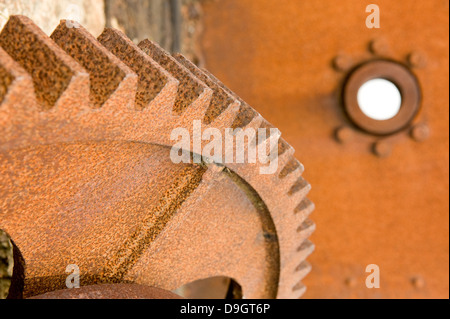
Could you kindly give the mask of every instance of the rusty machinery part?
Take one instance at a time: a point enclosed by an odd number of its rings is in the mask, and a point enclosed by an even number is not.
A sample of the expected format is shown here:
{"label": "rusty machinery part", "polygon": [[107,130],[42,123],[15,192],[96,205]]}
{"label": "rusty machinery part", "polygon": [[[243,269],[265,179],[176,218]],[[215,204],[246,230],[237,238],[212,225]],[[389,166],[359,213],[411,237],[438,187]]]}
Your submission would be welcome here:
{"label": "rusty machinery part", "polygon": [[[385,60],[376,60],[364,64],[356,68],[349,76],[346,82],[343,92],[343,103],[347,114],[356,126],[370,133],[378,135],[387,135],[395,133],[403,129],[408,126],[419,111],[420,101],[420,88],[417,79],[409,69],[397,62]],[[388,80],[395,84],[400,91],[402,98],[402,104],[397,115],[390,119],[386,120],[377,120],[369,117],[363,113],[358,103],[357,94],[360,87],[365,83],[373,79],[379,78]]]}
{"label": "rusty machinery part", "polygon": [[[254,105],[278,127],[282,128],[308,169],[308,179],[315,185],[325,185],[316,188],[310,197],[324,213],[315,217],[321,231],[315,232],[313,240],[321,249],[310,258],[314,269],[303,282],[309,287],[304,298],[449,298],[448,246],[449,204],[448,189],[449,91],[448,26],[449,2],[438,0],[409,2],[407,9],[402,1],[380,0],[376,2],[381,11],[381,29],[368,29],[365,24],[367,3],[355,0],[333,1],[307,1],[287,0],[282,2],[271,0],[228,0],[223,2],[207,2],[203,4],[204,18],[203,51],[208,68]],[[410,124],[397,133],[386,135],[371,134],[357,127],[345,113],[341,94],[349,73],[358,66],[377,60],[395,61],[409,69],[419,81],[421,92],[420,110]],[[381,289],[366,289],[364,267],[374,262],[381,268]],[[253,86],[245,85],[249,77]]]}
{"label": "rusty machinery part", "polygon": [[219,276],[231,278],[241,286],[245,298],[298,298],[306,289],[301,281],[311,269],[305,258],[315,249],[308,238],[316,227],[308,217],[315,206],[306,198],[311,186],[302,178],[303,166],[293,156],[295,150],[280,138],[278,145],[278,171],[271,175],[259,175],[260,164],[174,164],[169,159],[171,130],[178,127],[191,128],[194,120],[202,120],[202,128],[271,128],[270,124],[208,72],[200,69],[180,55],[172,56],[147,39],[136,46],[120,31],[107,29],[96,39],[80,26],[62,21],[49,38],[25,16],[12,16],[0,34],[0,89],[0,185],[1,211],[0,228],[8,233],[14,245],[15,264],[10,297],[28,297],[65,288],[66,268],[70,263],[79,266],[82,286],[104,283],[132,283],[172,290],[197,280]]}
{"label": "rusty machinery part", "polygon": [[[336,71],[345,75],[339,88],[342,112],[347,118],[346,123],[338,127],[335,131],[335,137],[337,141],[343,144],[350,142],[372,143],[372,152],[379,157],[387,157],[392,155],[392,147],[406,135],[418,142],[422,142],[428,139],[430,132],[422,108],[422,89],[414,69],[421,69],[425,64],[423,56],[414,51],[403,60],[391,55],[386,42],[381,39],[376,39],[369,42],[367,53],[361,52],[354,56],[339,54],[333,59],[332,64]],[[386,80],[395,86],[400,95],[400,106],[397,114],[390,118],[381,120],[370,117],[364,113],[358,100],[359,89],[365,84],[376,79]]]}
{"label": "rusty machinery part", "polygon": [[54,291],[32,297],[29,299],[180,299],[182,298],[172,292],[161,289],[135,284],[101,284],[97,285],[87,286],[74,289],[66,289]]}

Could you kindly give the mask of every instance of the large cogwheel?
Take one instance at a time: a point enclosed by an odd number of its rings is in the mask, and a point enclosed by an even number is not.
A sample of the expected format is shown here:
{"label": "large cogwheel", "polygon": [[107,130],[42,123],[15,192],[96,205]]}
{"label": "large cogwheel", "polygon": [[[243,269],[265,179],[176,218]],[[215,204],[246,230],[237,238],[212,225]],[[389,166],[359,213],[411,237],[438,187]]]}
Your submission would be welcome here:
{"label": "large cogwheel", "polygon": [[221,276],[231,278],[241,286],[244,298],[298,298],[306,290],[301,281],[311,268],[305,260],[314,248],[308,238],[315,228],[309,217],[314,205],[305,197],[311,187],[302,177],[303,167],[293,156],[294,150],[281,138],[278,142],[278,168],[275,174],[260,174],[261,163],[173,163],[169,156],[172,145],[171,132],[178,126],[192,131],[193,120],[200,120],[203,129],[218,128],[267,129],[273,127],[254,110],[205,70],[200,69],[180,55],[172,56],[150,41],[143,41],[137,46],[118,30],[107,29],[96,39],[80,26],[72,22],[63,21],[49,38],[25,16],[11,16],[0,36],[0,227],[10,235],[15,247],[15,265],[10,297],[28,297],[65,288],[68,265],[75,265],[79,269],[82,286],[103,283],[133,283],[171,290],[199,279]]}

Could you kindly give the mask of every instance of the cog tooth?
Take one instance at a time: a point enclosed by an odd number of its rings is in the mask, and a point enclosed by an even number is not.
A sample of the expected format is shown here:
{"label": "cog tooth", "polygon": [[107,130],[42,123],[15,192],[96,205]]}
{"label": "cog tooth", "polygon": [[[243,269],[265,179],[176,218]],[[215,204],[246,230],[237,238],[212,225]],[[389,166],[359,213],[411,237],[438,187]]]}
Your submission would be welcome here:
{"label": "cog tooth", "polygon": [[[241,128],[249,125],[255,118],[259,114],[240,98],[232,91],[228,88],[219,80],[212,74],[206,70],[202,69],[203,73],[207,75],[211,79],[220,87],[240,102],[241,102],[241,107],[238,114],[234,120],[231,127],[234,129],[241,127]],[[282,155],[288,150],[293,148],[281,138],[278,141],[278,156]],[[266,140],[271,137],[270,129],[275,127],[264,119],[260,123],[257,128],[266,129]],[[264,141],[262,140],[258,140],[258,134],[256,137],[258,144]]]}
{"label": "cog tooth", "polygon": [[299,259],[304,260],[315,251],[315,246],[310,240],[306,239],[300,246],[298,249]]}
{"label": "cog tooth", "polygon": [[0,108],[2,104],[12,104],[13,100],[19,100],[14,105],[16,108],[19,104],[29,108],[30,106],[30,102],[34,100],[33,82],[29,74],[15,61],[0,47]]}
{"label": "cog tooth", "polygon": [[[265,136],[265,140],[266,140],[271,137],[270,132],[271,127],[272,129],[275,128],[274,126],[267,121],[265,120],[263,120],[263,121],[258,129],[265,130],[266,132]],[[265,141],[263,139],[259,139],[259,135],[257,135],[257,145]]]}
{"label": "cog tooth", "polygon": [[295,184],[302,176],[304,171],[302,165],[296,168],[291,172],[287,175],[281,178],[279,175],[280,175],[286,165],[282,166],[284,165],[279,164],[281,168],[278,175],[279,183],[282,185],[286,185],[284,186],[283,186],[287,194],[291,190],[291,186]]}
{"label": "cog tooth", "polygon": [[218,128],[231,128],[232,124],[238,113],[240,108],[241,103],[239,101],[235,100],[236,101],[231,104],[223,111],[211,122],[209,126],[211,127]]}
{"label": "cog tooth", "polygon": [[203,121],[206,125],[210,124],[222,114],[227,108],[239,106],[240,102],[230,94],[221,87],[214,81],[203,71],[190,61],[180,54],[175,54],[174,58],[185,67],[193,74],[213,90],[213,94],[210,105],[206,111]]}
{"label": "cog tooth", "polygon": [[[266,131],[266,139],[270,137],[270,129],[275,127],[265,120],[254,110],[244,101],[207,70],[203,69],[201,70],[219,86],[236,99],[241,102],[241,107],[238,114],[232,124],[233,129],[239,128],[243,128],[252,127],[256,129],[259,128],[263,128],[268,129],[269,133],[268,135]],[[286,161],[290,161],[292,156],[294,153],[293,149],[284,139],[280,138],[278,142],[278,149],[279,165],[281,162],[281,167],[284,167]],[[258,141],[259,143],[263,141]]]}
{"label": "cog tooth", "polygon": [[[269,134],[266,133],[266,139],[271,137],[270,133],[270,129],[275,127],[265,120],[252,108],[244,101],[207,70],[203,69],[203,72],[218,85],[227,92],[235,98],[241,103],[241,107],[231,126],[233,129],[240,128],[245,128],[251,127],[255,129],[262,128],[268,128]],[[286,161],[290,160],[290,158],[294,152],[293,148],[281,138],[279,138],[278,143],[278,152],[272,152],[271,154],[278,154],[279,166],[281,163],[281,167],[284,167]],[[258,143],[263,142],[257,140]]]}
{"label": "cog tooth", "polygon": [[[295,152],[294,148],[287,143],[284,139],[280,138],[279,138],[277,146],[277,152],[276,152],[272,150],[272,154],[277,154],[278,158],[278,166],[277,170],[274,175],[280,180],[279,176],[283,168],[291,161],[293,157]],[[288,185],[293,183],[295,181],[291,180],[293,178],[287,178],[289,179],[284,179],[284,184]]]}
{"label": "cog tooth", "polygon": [[282,169],[279,175],[280,180],[281,179],[285,179],[288,175],[298,173],[296,174],[302,175],[304,171],[304,167],[297,159],[292,157],[288,162]]}
{"label": "cog tooth", "polygon": [[171,74],[177,79],[179,80],[180,84],[174,105],[173,110],[177,115],[182,115],[187,108],[190,108],[187,121],[192,125],[192,120],[195,119],[202,120],[210,102],[213,93],[211,89],[197,78],[186,68],[181,64],[167,52],[158,45],[149,40],[143,40],[138,45],[139,48],[147,54]]}
{"label": "cog tooth", "polygon": [[1,105],[9,90],[13,82],[16,78],[12,73],[3,67],[3,60],[5,59],[4,56],[7,55],[0,47],[0,101],[0,105]]}
{"label": "cog tooth", "polygon": [[148,55],[146,54],[124,34],[118,30],[110,28],[106,28],[98,38],[100,43],[120,59],[139,76],[139,79],[135,102],[136,109],[141,110],[148,107],[150,110],[162,112],[168,105],[172,106],[175,102],[175,98],[178,90],[179,81],[157,63]]}
{"label": "cog tooth", "polygon": [[[231,126],[232,129],[252,127],[256,128],[262,124],[259,122],[264,120],[257,117],[259,114],[251,107],[236,94],[227,87],[218,79],[206,69],[202,69],[203,72],[219,86],[236,99],[241,103],[240,109]],[[258,126],[253,124],[258,123]],[[257,120],[257,122],[254,121]]]}
{"label": "cog tooth", "polygon": [[232,124],[232,128],[234,129],[240,127],[244,127],[248,126],[257,116],[259,114],[255,111],[247,104],[245,102],[243,105],[241,100],[241,106],[240,110],[233,123]]}
{"label": "cog tooth", "polygon": [[297,249],[293,251],[287,260],[285,260],[282,266],[284,270],[288,272],[290,280],[283,288],[281,292],[281,298],[293,298],[300,297],[301,295],[300,293],[295,297],[291,294],[297,290],[292,286],[292,282],[301,283],[301,280],[309,273],[311,269],[311,264],[304,259],[314,250],[314,245],[311,244],[301,250]]}
{"label": "cog tooth", "polygon": [[298,282],[293,288],[293,293],[295,294],[294,298],[301,298],[303,296],[307,289],[305,285],[301,282]]}
{"label": "cog tooth", "polygon": [[[267,151],[272,151],[269,149],[271,145],[271,139],[278,138],[277,146],[277,152],[272,152],[269,154],[275,154],[273,155],[278,156],[278,160],[290,147],[284,140],[277,135],[271,134],[271,129],[275,129],[275,128],[272,124],[265,120],[264,119],[258,129],[258,132],[255,137],[256,143],[258,145],[264,142],[268,143],[267,144]],[[260,130],[265,130],[265,132],[264,139],[261,139],[259,133]]]}
{"label": "cog tooth", "polygon": [[74,27],[70,25],[63,19],[52,34],[51,37],[62,49],[84,67],[90,74],[90,101],[93,108],[101,108],[107,101],[111,105],[125,105],[134,99],[137,85],[137,75],[116,57],[104,47],[88,32],[81,26]]}
{"label": "cog tooth", "polygon": [[[295,151],[294,150],[284,139],[280,138],[278,142],[278,156],[282,156],[284,154],[289,150],[292,150],[292,154],[291,157],[293,155]],[[285,166],[284,164],[283,167]],[[289,154],[291,154],[290,152]]]}
{"label": "cog tooth", "polygon": [[298,280],[303,280],[306,275],[309,274],[312,268],[310,263],[305,260],[299,264],[295,270],[296,274],[296,278],[300,279]]}
{"label": "cog tooth", "polygon": [[312,268],[311,264],[305,260],[304,260],[295,268],[294,275],[293,275],[297,283],[292,289],[293,294],[294,294],[293,298],[301,298],[307,290],[306,286],[302,283],[302,280],[311,272]]}
{"label": "cog tooth", "polygon": [[297,180],[291,187],[288,193],[288,195],[292,196],[294,195],[303,199],[306,194],[311,190],[311,186],[304,178],[300,176]]}
{"label": "cog tooth", "polygon": [[315,208],[315,204],[307,198],[304,198],[298,205],[294,210],[294,215],[295,213],[302,224],[311,214],[314,210]]}
{"label": "cog tooth", "polygon": [[304,200],[311,189],[311,185],[301,176],[299,176],[292,185],[291,183],[288,184],[283,181],[278,179],[279,183],[280,190],[288,194],[290,200],[286,203],[286,207],[290,210],[295,213],[298,208],[300,203]]}
{"label": "cog tooth", "polygon": [[[254,114],[256,114],[249,122],[249,123],[242,127],[241,128],[244,130],[248,129],[246,128],[251,128],[256,130],[256,132],[259,126],[260,126],[264,119],[263,118],[260,114],[256,113]],[[239,126],[236,126],[234,125],[235,123],[233,123],[232,127],[233,129],[240,128]],[[241,104],[241,108],[237,116],[238,118],[240,113],[241,115],[242,107],[242,106]],[[236,118],[235,120],[234,122],[236,121]]]}
{"label": "cog tooth", "polygon": [[316,227],[314,222],[312,220],[308,219],[306,219],[297,230],[298,233],[300,233],[301,237],[306,239],[307,238],[313,233]]}
{"label": "cog tooth", "polygon": [[29,126],[23,121],[27,115],[33,118],[38,112],[32,79],[30,75],[15,61],[0,47],[0,150],[12,142],[19,140],[19,136],[29,130]]}
{"label": "cog tooth", "polygon": [[75,95],[78,105],[83,105],[87,102],[87,97],[84,93],[89,85],[89,78],[87,72],[74,60],[60,48],[40,29],[27,17],[15,15],[10,17],[7,23],[0,34],[0,46],[32,76],[36,97],[42,109],[48,110],[57,105],[63,105],[72,100]]}
{"label": "cog tooth", "polygon": [[214,78],[215,81],[218,81],[218,85],[225,89],[229,93],[237,99],[240,103],[240,108],[236,115],[231,124],[231,128],[234,129],[240,128],[244,129],[251,128],[257,129],[261,124],[263,122],[263,118],[252,108],[244,101],[227,88],[218,80]]}

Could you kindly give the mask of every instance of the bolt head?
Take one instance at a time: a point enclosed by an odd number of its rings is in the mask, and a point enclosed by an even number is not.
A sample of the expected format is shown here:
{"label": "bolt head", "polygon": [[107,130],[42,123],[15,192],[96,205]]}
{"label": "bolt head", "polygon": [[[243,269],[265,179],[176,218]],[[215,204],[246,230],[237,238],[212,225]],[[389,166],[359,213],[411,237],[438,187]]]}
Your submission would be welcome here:
{"label": "bolt head", "polygon": [[352,59],[349,57],[345,55],[339,55],[335,57],[333,61],[333,66],[335,69],[335,70],[340,72],[344,72],[348,70],[352,67],[353,63]]}
{"label": "bolt head", "polygon": [[387,55],[389,52],[389,46],[386,40],[382,39],[376,39],[370,42],[369,49],[371,53],[378,55]]}
{"label": "bolt head", "polygon": [[392,148],[390,144],[384,141],[379,141],[375,143],[374,142],[373,149],[374,154],[381,158],[384,158],[389,156],[392,152]]}
{"label": "bolt head", "polygon": [[423,67],[426,65],[426,59],[420,52],[414,51],[409,54],[407,58],[408,64],[412,67],[418,68]]}
{"label": "bolt head", "polygon": [[346,277],[345,284],[350,287],[355,287],[357,284],[357,280],[353,277],[348,277],[347,279]]}
{"label": "bolt head", "polygon": [[411,129],[411,136],[414,140],[418,142],[422,142],[429,138],[430,134],[430,130],[428,126],[429,125],[423,124],[425,123],[421,123],[416,125]]}
{"label": "bolt head", "polygon": [[344,127],[339,127],[335,132],[335,137],[338,142],[343,143],[347,142],[351,140],[353,136],[353,132],[349,127],[343,126]]}
{"label": "bolt head", "polygon": [[411,280],[412,285],[416,288],[420,288],[418,289],[425,287],[425,282],[424,278],[420,276],[415,276],[417,277],[413,277]]}

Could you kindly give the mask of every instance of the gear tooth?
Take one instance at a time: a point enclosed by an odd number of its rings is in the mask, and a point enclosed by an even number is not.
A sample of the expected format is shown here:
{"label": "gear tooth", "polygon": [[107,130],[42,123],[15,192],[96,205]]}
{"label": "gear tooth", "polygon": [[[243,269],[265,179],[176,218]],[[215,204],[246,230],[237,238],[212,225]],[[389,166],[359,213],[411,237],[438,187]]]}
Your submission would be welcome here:
{"label": "gear tooth", "polygon": [[[244,101],[236,94],[227,87],[218,79],[206,69],[201,70],[207,75],[219,86],[236,99],[241,103],[240,109],[231,126],[232,129],[240,128],[244,128],[249,125],[252,121],[256,120],[259,114]],[[258,123],[258,127],[259,125],[261,123]]]}
{"label": "gear tooth", "polygon": [[201,119],[204,115],[211,99],[212,91],[210,88],[198,79],[186,68],[181,64],[167,52],[158,45],[149,40],[144,40],[139,43],[138,47],[147,54],[177,79],[180,83],[179,89],[176,98],[174,105],[173,110],[177,115],[181,115],[187,108],[192,108],[191,118],[196,118],[197,115],[201,115]]}
{"label": "gear tooth", "polygon": [[312,254],[315,249],[315,246],[310,240],[306,239],[300,246],[298,249],[298,253],[300,254],[300,259],[303,260],[307,258],[308,256]]}
{"label": "gear tooth", "polygon": [[[278,179],[280,185],[287,194],[289,194],[293,185],[297,183],[298,180],[302,177],[303,171],[300,167],[299,167],[285,177],[281,179],[279,176]],[[279,163],[280,167],[284,167],[280,164]],[[298,205],[298,202],[294,203]],[[280,173],[283,170],[281,169]],[[281,162],[281,160],[278,161]],[[293,209],[295,208],[294,206]]]}
{"label": "gear tooth", "polygon": [[304,260],[297,266],[293,275],[297,283],[292,289],[292,297],[295,298],[301,298],[307,290],[306,286],[302,283],[302,281],[311,271],[312,267],[310,263],[305,260]]}
{"label": "gear tooth", "polygon": [[243,128],[250,124],[254,118],[258,115],[258,113],[245,103],[243,105],[241,101],[241,106],[240,110],[233,123],[232,124],[232,128],[235,129],[239,127]]}
{"label": "gear tooth", "polygon": [[[16,62],[0,47],[0,108],[4,101],[5,104],[15,98],[9,95],[16,95],[20,94],[20,98],[19,103],[20,103],[29,107],[28,103],[24,104],[25,101],[23,101],[24,96],[30,96],[34,97],[33,85],[32,80],[29,74]],[[8,95],[8,101],[5,100]]]}
{"label": "gear tooth", "polygon": [[295,183],[291,186],[289,192],[287,193],[291,196],[296,195],[294,196],[298,196],[302,198],[311,190],[311,187],[309,183],[301,176],[300,176]]}
{"label": "gear tooth", "polygon": [[[279,137],[278,144],[278,156],[280,157],[285,154],[288,150],[292,150],[292,156],[294,152],[294,150],[284,139],[280,138]],[[285,165],[283,165],[284,168]],[[286,163],[282,163],[284,164]]]}
{"label": "gear tooth", "polygon": [[296,271],[296,275],[298,276],[299,280],[302,280],[311,270],[311,264],[305,260],[298,265],[295,271]]}
{"label": "gear tooth", "polygon": [[301,296],[305,293],[307,289],[305,285],[301,282],[298,282],[293,288],[293,293],[295,293],[295,297],[293,298],[301,298]]}
{"label": "gear tooth", "polygon": [[308,198],[304,198],[298,205],[294,210],[294,214],[298,215],[302,223],[306,218],[308,218],[310,214],[314,211],[315,207],[314,203],[309,200]]}
{"label": "gear tooth", "polygon": [[[267,121],[263,119],[258,128],[258,131],[255,137],[256,143],[258,145],[264,142],[266,142],[267,151],[270,151],[271,156],[276,156],[278,159],[278,171],[280,171],[282,167],[284,167],[294,154],[294,149],[283,139],[277,134],[272,134],[271,130],[276,128],[272,124]],[[275,148],[271,150],[269,148],[273,142],[267,140],[278,138],[276,149]],[[265,138],[261,140],[259,133],[260,130],[265,130]]]}
{"label": "gear tooth", "polygon": [[[277,146],[277,150],[271,150],[271,160],[275,160],[274,156],[278,157],[277,158],[278,164],[276,172],[274,172],[274,178],[277,179],[279,184],[283,185],[282,188],[285,189],[287,185],[292,185],[301,175],[303,173],[297,170],[297,174],[290,174],[289,178],[281,179],[279,176],[286,165],[292,160],[295,150],[283,139],[279,138]],[[290,190],[285,190],[286,193]]]}
{"label": "gear tooth", "polygon": [[[277,154],[279,161],[279,165],[280,163],[283,168],[289,160],[290,162],[290,160],[294,153],[294,149],[283,139],[279,137],[278,138],[277,149],[276,156]],[[258,133],[256,138],[257,142],[257,144],[260,144],[268,139],[274,137],[271,133],[271,129],[275,129],[275,128],[272,124],[265,120],[263,120],[263,121],[258,129],[262,129],[266,130],[265,139],[266,140],[260,139],[259,138],[259,133]],[[287,154],[286,153],[289,149],[291,152]],[[286,156],[282,155],[286,154]]]}
{"label": "gear tooth", "polygon": [[175,54],[174,58],[185,67],[193,74],[213,90],[213,94],[210,105],[206,111],[203,122],[208,125],[210,124],[218,117],[228,108],[236,106],[238,102],[240,106],[240,102],[220,86],[213,80],[202,70],[190,61],[180,54]]}
{"label": "gear tooth", "polygon": [[[75,90],[80,91],[88,84],[88,76],[83,68],[60,48],[40,29],[26,16],[11,16],[0,34],[0,46],[20,65],[32,76],[37,101],[43,109],[47,110],[55,106],[63,95]],[[80,94],[77,99],[81,99],[84,95]],[[85,101],[78,101],[81,104]]]}
{"label": "gear tooth", "polygon": [[106,28],[98,38],[98,41],[111,52],[120,59],[139,76],[138,86],[135,101],[136,109],[141,110],[147,107],[152,108],[156,108],[160,105],[165,107],[169,105],[173,106],[178,89],[179,81],[168,72],[155,61],[150,56],[146,54],[124,34],[118,30],[110,28]]}
{"label": "gear tooth", "polygon": [[124,105],[134,98],[136,89],[137,75],[104,47],[88,32],[81,26],[72,27],[72,22],[69,26],[66,20],[62,20],[59,25],[50,36],[64,51],[78,62],[89,72],[90,78],[90,100],[92,107],[97,108],[101,107],[108,101],[116,100],[113,102],[120,105]]}
{"label": "gear tooth", "polygon": [[36,102],[34,91],[33,82],[30,75],[16,62],[0,47],[0,149],[12,141],[17,141],[18,137],[25,131],[27,131],[27,125],[23,122],[27,115],[34,118],[39,111]]}
{"label": "gear tooth", "polygon": [[1,105],[9,90],[12,84],[15,79],[15,76],[10,72],[6,69],[4,68],[3,63],[3,58],[4,52],[0,47],[0,105]]}
{"label": "gear tooth", "polygon": [[[216,85],[232,96],[241,103],[240,109],[231,126],[234,129],[239,128],[243,128],[250,125],[257,118],[259,114],[254,110],[244,101],[228,88],[219,80],[212,74],[208,71],[202,68],[202,71],[210,80],[214,81]],[[285,161],[289,161],[294,152],[293,149],[284,139],[280,138],[278,141],[278,150],[279,162],[281,162],[283,168]],[[267,121],[261,118],[256,128],[266,128],[266,139],[270,137],[270,128],[276,128]],[[262,140],[257,140],[258,144],[262,142]],[[293,152],[286,152],[290,150]]]}
{"label": "gear tooth", "polygon": [[303,173],[304,169],[303,165],[295,158],[292,157],[288,162],[282,169],[279,175],[279,178],[282,179],[286,178],[288,175],[294,172],[298,172],[299,176],[300,175]]}
{"label": "gear tooth", "polygon": [[237,100],[234,100],[236,101],[231,104],[223,111],[211,122],[210,126],[213,127],[231,128],[234,121],[239,111],[241,103]]}
{"label": "gear tooth", "polygon": [[[263,129],[266,131],[266,135],[265,136],[267,140],[270,136],[270,129],[275,127],[266,120],[263,120],[263,121],[258,129]],[[261,143],[265,140],[259,139],[259,135],[256,136],[258,137],[257,142],[259,144]]]}
{"label": "gear tooth", "polygon": [[308,219],[306,219],[297,230],[301,235],[302,238],[308,238],[314,231],[316,227],[314,222],[312,220]]}

